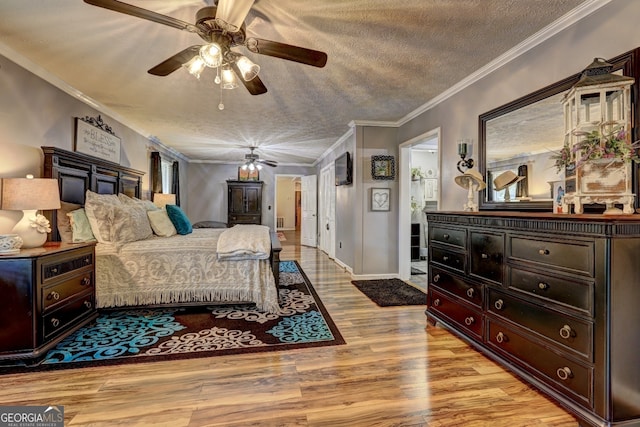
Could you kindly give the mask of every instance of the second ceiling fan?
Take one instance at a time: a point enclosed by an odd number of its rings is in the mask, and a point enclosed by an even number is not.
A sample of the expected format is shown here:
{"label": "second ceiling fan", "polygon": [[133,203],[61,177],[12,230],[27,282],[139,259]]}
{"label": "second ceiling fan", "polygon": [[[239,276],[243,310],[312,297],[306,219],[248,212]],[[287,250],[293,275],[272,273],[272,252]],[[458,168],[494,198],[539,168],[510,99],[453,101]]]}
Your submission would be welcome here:
{"label": "second ceiling fan", "polygon": [[317,67],[324,67],[327,61],[327,56],[324,52],[257,38],[247,38],[244,21],[255,0],[218,0],[217,6],[205,6],[196,13],[195,25],[190,23],[116,0],[83,0],[89,4],[194,33],[200,36],[206,43],[202,45],[193,45],[179,52],[148,70],[148,73],[159,76],[166,76],[184,66],[197,78],[205,67],[217,68],[216,83],[221,84],[221,88],[230,89],[238,87],[238,79],[253,96],[266,93],[267,89],[257,74],[260,68],[241,53],[233,51],[234,47],[243,46],[254,53],[275,57]]}

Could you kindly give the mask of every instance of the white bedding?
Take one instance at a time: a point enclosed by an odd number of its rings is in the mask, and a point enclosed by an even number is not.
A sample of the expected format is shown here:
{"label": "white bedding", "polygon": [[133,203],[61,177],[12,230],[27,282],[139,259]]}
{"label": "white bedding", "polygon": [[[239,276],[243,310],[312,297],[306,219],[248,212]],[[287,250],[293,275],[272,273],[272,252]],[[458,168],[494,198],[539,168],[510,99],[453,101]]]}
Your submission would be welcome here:
{"label": "white bedding", "polygon": [[278,293],[268,259],[218,260],[217,245],[220,234],[226,229],[194,229],[192,234],[167,237],[158,237],[117,245],[109,243],[99,243],[96,247],[96,299],[98,308],[124,306],[200,302],[254,302],[259,310],[271,313],[278,312]]}
{"label": "white bedding", "polygon": [[224,230],[219,237],[217,250],[218,254],[218,259],[234,260],[255,259],[269,259],[271,244],[269,230],[268,226],[248,224],[239,224]]}

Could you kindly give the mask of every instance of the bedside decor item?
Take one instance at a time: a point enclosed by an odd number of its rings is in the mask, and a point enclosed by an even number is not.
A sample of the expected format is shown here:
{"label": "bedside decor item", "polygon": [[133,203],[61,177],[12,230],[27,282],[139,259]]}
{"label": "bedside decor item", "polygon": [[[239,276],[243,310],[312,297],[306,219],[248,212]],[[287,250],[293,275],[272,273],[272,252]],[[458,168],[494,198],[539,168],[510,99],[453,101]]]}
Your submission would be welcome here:
{"label": "bedside decor item", "polygon": [[371,188],[371,201],[370,205],[371,211],[390,211],[390,188]]}
{"label": "bedside decor item", "polygon": [[0,237],[0,255],[10,255],[19,253],[21,247],[23,243],[22,239],[16,234],[2,234]]}
{"label": "bedside decor item", "polygon": [[505,190],[504,197],[504,201],[507,202],[511,200],[510,191],[510,187],[526,178],[525,176],[516,175],[513,171],[507,170],[494,179],[494,186],[495,191]]}
{"label": "bedside decor item", "polygon": [[395,180],[395,161],[394,156],[386,155],[375,155],[371,157],[371,169],[372,179],[377,180]]}
{"label": "bedside decor item", "polygon": [[43,215],[37,213],[38,209],[43,210],[61,209],[57,179],[37,178],[30,175],[25,178],[3,178],[2,195],[2,210],[23,210],[23,218],[13,227],[12,232],[19,235],[23,241],[22,248],[33,248],[42,246],[47,239],[47,233],[51,232],[50,223]]}
{"label": "bedside decor item", "polygon": [[153,202],[157,207],[162,209],[166,207],[166,205],[176,205],[176,195],[174,194],[154,193],[153,196]]}
{"label": "bedside decor item", "polygon": [[481,174],[474,169],[469,169],[461,175],[457,176],[454,179],[456,183],[461,187],[468,190],[468,201],[463,207],[464,211],[478,212],[478,205],[474,201],[474,192],[481,191],[486,188],[486,184]]}
{"label": "bedside decor item", "polygon": [[[565,195],[562,202],[562,213],[568,213],[572,204],[577,215],[583,212],[583,205],[597,203],[606,205],[605,215],[628,214],[634,213],[634,203],[635,195],[632,191],[632,179],[631,160],[638,160],[637,143],[632,143],[630,138],[631,124],[631,98],[630,89],[634,82],[634,78],[611,73],[613,65],[600,58],[595,58],[591,64],[584,70],[578,82],[567,92],[562,101],[564,112],[565,134],[565,145],[556,158],[556,166],[565,168]],[[615,204],[622,205],[623,209],[616,208]]]}

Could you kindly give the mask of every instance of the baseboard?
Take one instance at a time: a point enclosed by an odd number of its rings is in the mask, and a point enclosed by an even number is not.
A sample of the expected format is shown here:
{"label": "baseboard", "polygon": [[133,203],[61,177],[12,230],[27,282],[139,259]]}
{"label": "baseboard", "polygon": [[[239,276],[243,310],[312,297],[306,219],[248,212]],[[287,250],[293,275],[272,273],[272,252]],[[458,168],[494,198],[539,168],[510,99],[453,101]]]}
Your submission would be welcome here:
{"label": "baseboard", "polygon": [[353,271],[352,268],[341,261],[336,257],[332,260],[347,272],[352,275],[353,275]]}

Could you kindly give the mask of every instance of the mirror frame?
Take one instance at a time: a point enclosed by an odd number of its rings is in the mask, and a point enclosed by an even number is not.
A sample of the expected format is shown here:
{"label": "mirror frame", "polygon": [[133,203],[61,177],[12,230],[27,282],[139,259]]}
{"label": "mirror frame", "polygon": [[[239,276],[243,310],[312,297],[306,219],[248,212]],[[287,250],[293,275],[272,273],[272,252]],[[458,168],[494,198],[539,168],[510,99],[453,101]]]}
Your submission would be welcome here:
{"label": "mirror frame", "polygon": [[[580,72],[487,112],[479,116],[478,159],[478,168],[483,177],[487,180],[486,156],[486,126],[488,121],[569,89],[579,80],[582,70]],[[608,60],[613,66],[613,71],[622,69],[625,75],[635,78],[635,83],[631,86],[632,140],[637,141],[640,130],[640,86],[640,48],[635,49]],[[546,211],[551,212],[553,208],[553,201],[501,202],[487,201],[487,189],[479,192],[479,210],[486,210]],[[634,208],[640,207],[638,190],[640,186],[638,180],[640,166],[634,163],[632,178],[632,190],[635,195]],[[586,207],[585,212],[594,211],[593,207]],[[487,181],[487,187],[492,185]],[[595,211],[600,210],[596,206]]]}

